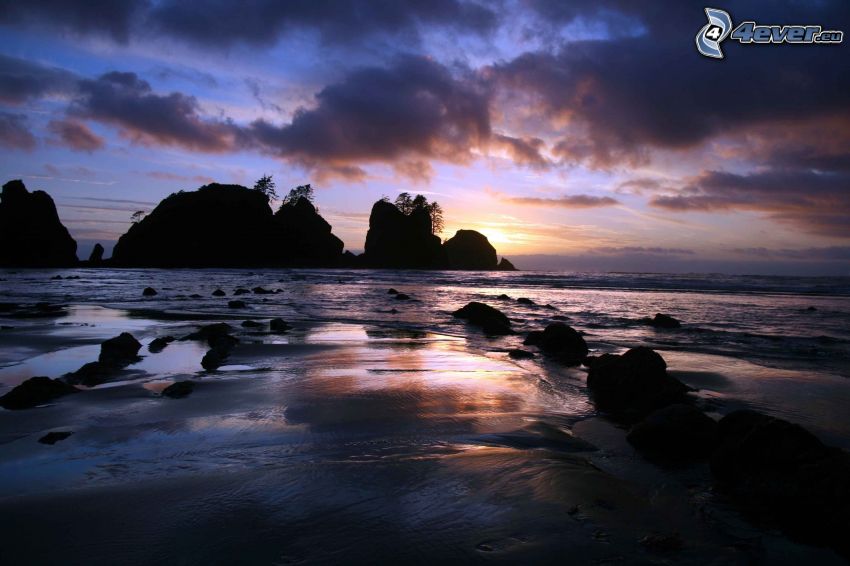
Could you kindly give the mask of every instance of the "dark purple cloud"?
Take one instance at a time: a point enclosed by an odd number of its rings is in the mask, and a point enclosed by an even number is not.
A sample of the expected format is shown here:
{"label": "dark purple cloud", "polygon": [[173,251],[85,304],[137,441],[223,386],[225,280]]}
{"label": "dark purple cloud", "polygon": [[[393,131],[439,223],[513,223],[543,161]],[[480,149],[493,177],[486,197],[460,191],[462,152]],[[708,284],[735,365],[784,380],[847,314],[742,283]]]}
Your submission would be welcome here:
{"label": "dark purple cloud", "polygon": [[89,129],[84,123],[74,120],[67,119],[65,120],[53,120],[48,125],[48,129],[57,137],[53,142],[75,151],[91,152],[100,149],[104,146],[104,140]]}
{"label": "dark purple cloud", "polygon": [[31,134],[27,126],[27,117],[23,114],[18,114],[0,111],[0,146],[10,149],[27,150],[31,150],[35,148],[37,144],[35,137]]}
{"label": "dark purple cloud", "polygon": [[736,210],[763,212],[770,218],[794,225],[810,233],[850,238],[850,174],[834,172],[820,172],[800,170],[770,170],[747,174],[738,174],[721,171],[705,171],[675,194],[659,195],[652,198],[650,202],[652,206],[674,212],[712,212]]}
{"label": "dark purple cloud", "polygon": [[8,104],[20,104],[30,99],[43,97],[58,94],[67,94],[73,91],[78,78],[72,73],[63,69],[45,66],[38,63],[0,54],[0,98],[0,102]]}
{"label": "dark purple cloud", "polygon": [[436,27],[483,35],[495,29],[499,21],[497,4],[465,0],[376,0],[365,2],[354,0],[266,0],[197,2],[132,0],[92,0],[85,2],[66,0],[31,0],[27,2],[0,0],[0,23],[22,26],[50,27],[69,34],[107,37],[122,44],[133,38],[147,39],[152,35],[159,35],[209,48],[227,48],[233,45],[269,46],[286,34],[307,31],[316,32],[324,42],[349,45],[379,36],[417,38],[421,30]]}
{"label": "dark purple cloud", "polygon": [[153,92],[149,84],[134,73],[109,72],[93,80],[81,80],[79,84],[79,94],[70,108],[71,115],[116,125],[125,137],[135,142],[146,144],[173,145],[195,150],[211,152],[227,151],[234,148],[234,140],[239,134],[238,128],[228,121],[206,118],[201,114],[196,98],[177,92],[163,95]]}
{"label": "dark purple cloud", "polygon": [[487,93],[477,87],[474,81],[459,79],[447,68],[430,59],[415,57],[403,57],[387,68],[375,67],[355,71],[340,82],[326,87],[316,95],[316,107],[299,109],[289,124],[278,126],[262,120],[255,121],[248,130],[253,138],[271,153],[312,166],[349,166],[370,162],[398,162],[438,159],[454,162],[465,162],[472,158],[471,150],[487,143],[491,133]]}

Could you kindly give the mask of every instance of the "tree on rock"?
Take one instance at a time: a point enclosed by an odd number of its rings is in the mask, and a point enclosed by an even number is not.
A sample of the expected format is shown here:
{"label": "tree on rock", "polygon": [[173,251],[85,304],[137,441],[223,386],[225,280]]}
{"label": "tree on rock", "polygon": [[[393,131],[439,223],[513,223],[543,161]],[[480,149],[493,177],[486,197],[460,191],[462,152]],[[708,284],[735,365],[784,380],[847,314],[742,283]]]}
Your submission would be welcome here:
{"label": "tree on rock", "polygon": [[255,182],[253,189],[265,195],[270,200],[279,198],[275,190],[276,185],[271,175],[265,175]]}
{"label": "tree on rock", "polygon": [[[393,204],[405,215],[409,216],[416,210],[426,210],[431,218],[432,234],[438,234],[442,232],[444,224],[443,219],[443,212],[441,207],[438,202],[429,203],[426,197],[420,193],[413,197],[408,192],[402,192],[396,198]],[[381,200],[390,201],[385,196]]]}
{"label": "tree on rock", "polygon": [[290,190],[288,194],[284,198],[281,204],[281,208],[285,206],[295,206],[299,200],[303,198],[312,203],[314,199],[314,192],[311,184],[307,184],[298,186]]}

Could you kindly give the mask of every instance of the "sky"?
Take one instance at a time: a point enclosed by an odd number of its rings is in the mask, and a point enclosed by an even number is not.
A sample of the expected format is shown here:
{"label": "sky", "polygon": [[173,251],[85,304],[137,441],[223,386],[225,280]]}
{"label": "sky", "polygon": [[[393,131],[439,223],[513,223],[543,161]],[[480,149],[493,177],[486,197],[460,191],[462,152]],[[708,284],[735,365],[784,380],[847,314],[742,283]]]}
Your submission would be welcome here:
{"label": "sky", "polygon": [[[252,185],[261,175],[272,174],[281,193],[304,182],[313,184],[316,204],[350,251],[362,252],[371,205],[385,194],[422,193],[445,209],[445,238],[461,228],[477,229],[520,268],[601,271],[709,272],[769,274],[850,275],[850,45],[743,45],[725,40],[722,61],[699,55],[694,36],[707,23],[702,1],[559,0],[383,0],[377,1],[265,0],[190,2],[172,0],[0,1],[0,180],[22,179],[30,189],[47,190],[85,258],[95,241],[110,249],[137,210],[151,211],[166,195],[213,182]],[[811,24],[850,32],[850,4],[846,0],[756,1],[711,3],[731,13],[734,23],[749,20],[768,25]]]}

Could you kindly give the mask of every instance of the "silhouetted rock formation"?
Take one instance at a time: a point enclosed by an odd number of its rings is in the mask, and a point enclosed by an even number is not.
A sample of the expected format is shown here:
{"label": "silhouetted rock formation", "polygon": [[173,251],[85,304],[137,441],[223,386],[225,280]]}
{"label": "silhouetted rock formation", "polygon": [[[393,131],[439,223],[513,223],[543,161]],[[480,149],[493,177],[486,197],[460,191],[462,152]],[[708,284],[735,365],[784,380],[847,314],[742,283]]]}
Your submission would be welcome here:
{"label": "silhouetted rock formation", "polygon": [[330,233],[330,227],[306,199],[301,199],[294,205],[286,206],[277,214],[272,214],[267,198],[261,192],[237,185],[210,184],[191,192],[179,192],[164,199],[155,209],[120,238],[113,251],[112,262],[120,266],[169,267],[227,267],[269,265],[334,265],[341,259],[342,243]]}
{"label": "silhouetted rock formation", "polygon": [[517,271],[517,268],[509,261],[506,258],[502,257],[496,269],[503,271]]}
{"label": "silhouetted rock formation", "polygon": [[717,435],[717,423],[694,406],[678,403],[660,409],[650,414],[642,421],[634,426],[627,436],[627,440],[637,448],[653,456],[671,460],[680,460],[708,456],[714,448]]}
{"label": "silhouetted rock formation", "polygon": [[21,180],[12,180],[5,184],[0,195],[0,266],[31,267],[66,267],[75,265],[78,261],[76,254],[77,244],[60,221],[53,201],[49,195],[42,191],[29,192]]}
{"label": "silhouetted rock formation", "polygon": [[78,389],[61,381],[40,376],[30,378],[14,388],[0,398],[0,407],[11,410],[16,410],[34,407],[68,394],[77,393]]}
{"label": "silhouetted rock formation", "polygon": [[280,231],[281,244],[285,246],[286,256],[285,261],[290,264],[301,265],[334,265],[340,261],[344,245],[342,241],[332,233],[332,226],[321,217],[312,203],[308,199],[301,197],[291,204],[283,205],[274,215],[275,222]]}
{"label": "silhouetted rock formation", "polygon": [[453,313],[454,317],[467,320],[471,324],[480,327],[486,335],[505,335],[512,334],[511,324],[507,316],[499,310],[479,302],[471,302]]}
{"label": "silhouetted rock formation", "polygon": [[445,255],[439,238],[432,233],[432,221],[428,211],[420,208],[414,210],[407,216],[394,205],[383,200],[375,203],[371,211],[363,258],[365,266],[381,268],[410,268],[423,269],[440,268],[445,266]]}
{"label": "silhouetted rock formation", "polygon": [[718,446],[711,459],[711,470],[720,487],[751,509],[812,542],[830,544],[847,557],[850,553],[850,540],[846,537],[850,523],[850,455],[845,451],[824,445],[818,438],[798,425],[749,410],[739,410],[726,416],[718,423]]}
{"label": "silhouetted rock formation", "polygon": [[94,266],[102,264],[103,259],[104,249],[100,243],[96,243],[92,250],[88,260],[89,265]]}
{"label": "silhouetted rock formation", "polygon": [[496,270],[498,265],[496,251],[484,235],[475,230],[457,230],[455,235],[443,244],[447,260],[447,267],[451,269],[474,270]]}
{"label": "silhouetted rock formation", "polygon": [[648,347],[636,347],[621,355],[604,354],[593,361],[589,368],[587,383],[593,399],[599,409],[626,420],[636,420],[655,410],[682,400],[689,388],[676,379],[667,374],[665,360],[657,353]]}

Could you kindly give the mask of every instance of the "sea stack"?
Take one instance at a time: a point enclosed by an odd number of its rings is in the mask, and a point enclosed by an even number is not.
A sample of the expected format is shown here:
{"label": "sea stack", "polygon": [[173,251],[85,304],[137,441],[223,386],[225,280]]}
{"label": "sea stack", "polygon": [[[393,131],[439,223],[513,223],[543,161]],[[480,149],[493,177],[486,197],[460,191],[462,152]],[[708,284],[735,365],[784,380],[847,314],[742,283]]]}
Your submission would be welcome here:
{"label": "sea stack", "polygon": [[0,197],[0,266],[9,267],[68,267],[76,265],[78,261],[76,254],[77,244],[60,221],[52,198],[45,192],[38,190],[30,193],[21,180],[11,180],[4,185]]}
{"label": "sea stack", "polygon": [[423,208],[417,208],[407,215],[402,212],[392,203],[382,200],[374,204],[371,211],[367,236],[365,245],[364,262],[366,266],[378,268],[402,268],[425,269],[441,268],[445,266],[445,253],[440,242],[440,238],[432,233],[432,222],[429,212]]}

